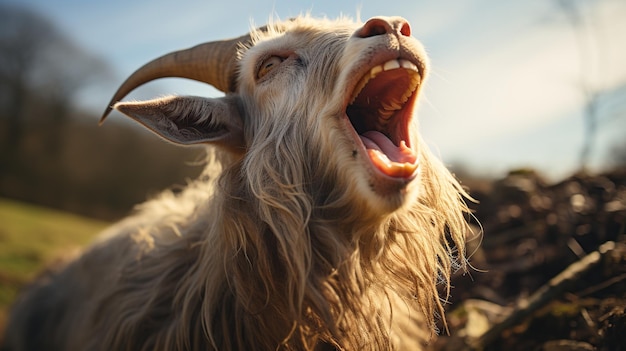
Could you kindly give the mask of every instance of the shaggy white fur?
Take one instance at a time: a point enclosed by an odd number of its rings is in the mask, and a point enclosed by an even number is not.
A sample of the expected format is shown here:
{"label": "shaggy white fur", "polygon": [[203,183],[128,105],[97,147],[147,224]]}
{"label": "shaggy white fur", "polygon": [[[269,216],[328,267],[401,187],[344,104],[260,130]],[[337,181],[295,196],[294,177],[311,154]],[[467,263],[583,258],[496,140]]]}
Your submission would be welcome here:
{"label": "shaggy white fur", "polygon": [[179,194],[168,192],[140,206],[136,214],[109,229],[79,256],[41,276],[18,300],[12,311],[6,335],[6,350],[420,350],[433,335],[435,315],[444,313],[437,285],[448,286],[449,273],[465,265],[464,236],[466,231],[464,191],[418,136],[415,116],[418,98],[430,66],[421,44],[411,36],[409,24],[401,17],[375,18],[361,24],[345,18],[331,20],[306,17],[275,23],[251,33],[251,41],[237,44],[236,67],[233,89],[224,98],[170,97],[144,102],[119,103],[115,107],[171,142],[183,144],[209,143],[205,173]]}

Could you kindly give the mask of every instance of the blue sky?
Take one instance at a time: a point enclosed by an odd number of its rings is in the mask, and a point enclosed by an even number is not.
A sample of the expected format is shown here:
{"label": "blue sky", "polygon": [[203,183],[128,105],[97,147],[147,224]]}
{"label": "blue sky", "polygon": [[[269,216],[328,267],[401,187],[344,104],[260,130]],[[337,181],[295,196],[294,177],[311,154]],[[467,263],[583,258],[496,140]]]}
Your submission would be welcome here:
{"label": "blue sky", "polygon": [[[514,1],[481,0],[311,1],[281,1],[239,0],[235,1],[151,0],[0,0],[24,4],[47,16],[80,46],[99,56],[112,67],[113,76],[86,89],[79,96],[81,106],[100,112],[120,82],[142,64],[164,53],[212,40],[238,36],[247,30],[251,23],[262,25],[273,14],[285,19],[307,11],[316,16],[335,17],[342,14],[363,19],[378,15],[401,15],[411,22],[413,35],[423,42],[431,58],[434,72],[427,85],[420,112],[422,135],[447,164],[460,163],[480,174],[500,176],[512,167],[535,167],[555,180],[575,170],[583,137],[583,95],[578,85],[582,64],[575,33],[556,1],[542,0]],[[579,6],[584,16],[584,42],[588,56],[584,75],[596,90],[609,91],[626,82],[626,0],[571,0]],[[621,113],[623,117],[601,124],[592,164],[600,167],[610,145],[619,139],[626,140],[626,98],[622,98],[603,114]],[[138,90],[131,98],[146,98],[171,93],[216,96],[220,94],[212,88],[186,81],[168,79],[150,84]]]}

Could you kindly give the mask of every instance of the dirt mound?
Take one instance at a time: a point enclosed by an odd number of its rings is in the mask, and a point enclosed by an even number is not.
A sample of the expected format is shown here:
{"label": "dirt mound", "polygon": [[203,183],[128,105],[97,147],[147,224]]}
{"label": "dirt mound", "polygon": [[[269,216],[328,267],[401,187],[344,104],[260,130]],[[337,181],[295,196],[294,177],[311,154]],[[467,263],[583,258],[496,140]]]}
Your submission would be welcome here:
{"label": "dirt mound", "polygon": [[626,170],[596,176],[576,175],[557,184],[549,184],[533,171],[514,172],[483,191],[472,194],[481,202],[474,206],[476,216],[483,228],[483,233],[469,240],[468,253],[473,253],[469,263],[476,269],[453,277],[453,288],[447,315],[449,334],[441,336],[435,346],[436,350],[456,350],[471,349],[512,351],[517,350],[626,350]]}

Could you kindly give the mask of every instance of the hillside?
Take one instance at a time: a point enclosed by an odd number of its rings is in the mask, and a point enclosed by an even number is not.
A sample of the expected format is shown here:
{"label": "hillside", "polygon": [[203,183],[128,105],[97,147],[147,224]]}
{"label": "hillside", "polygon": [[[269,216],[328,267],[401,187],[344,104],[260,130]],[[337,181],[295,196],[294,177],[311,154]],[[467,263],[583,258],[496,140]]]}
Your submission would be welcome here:
{"label": "hillside", "polygon": [[9,304],[14,299],[19,288],[34,277],[36,273],[46,265],[67,252],[79,248],[87,243],[102,229],[107,226],[106,222],[94,220],[67,213],[0,198],[0,330],[3,329]]}

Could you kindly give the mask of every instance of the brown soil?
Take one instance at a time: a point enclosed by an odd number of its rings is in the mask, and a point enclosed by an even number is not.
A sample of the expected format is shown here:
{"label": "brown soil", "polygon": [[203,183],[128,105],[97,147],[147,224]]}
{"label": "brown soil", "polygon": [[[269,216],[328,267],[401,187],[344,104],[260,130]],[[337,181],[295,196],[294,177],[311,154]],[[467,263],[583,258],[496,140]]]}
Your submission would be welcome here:
{"label": "brown soil", "polygon": [[472,266],[468,273],[455,275],[452,281],[453,287],[447,310],[448,334],[443,330],[435,346],[435,350],[542,350],[546,351],[575,350],[626,350],[626,169],[598,176],[576,175],[556,184],[548,184],[533,171],[515,172],[472,195],[481,203],[472,206],[483,228],[483,233],[469,240],[468,253],[473,253],[469,262]]}

